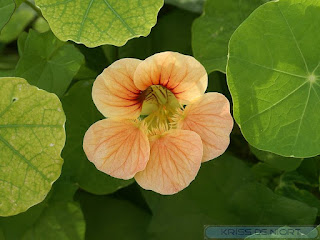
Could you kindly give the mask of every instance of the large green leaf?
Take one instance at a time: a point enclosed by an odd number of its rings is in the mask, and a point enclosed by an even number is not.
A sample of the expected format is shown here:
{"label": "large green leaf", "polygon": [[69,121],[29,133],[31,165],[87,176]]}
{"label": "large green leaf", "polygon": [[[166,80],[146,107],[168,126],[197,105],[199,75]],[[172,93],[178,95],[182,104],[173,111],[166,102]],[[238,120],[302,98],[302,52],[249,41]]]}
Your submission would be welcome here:
{"label": "large green leaf", "polygon": [[320,124],[320,115],[316,113],[320,107],[320,84],[318,76],[320,75],[320,49],[319,45],[320,37],[319,27],[320,23],[320,2],[316,0],[281,0],[267,3],[253,12],[236,31],[230,41],[227,74],[228,84],[233,98],[234,108],[234,116],[241,129],[244,136],[250,144],[259,149],[275,153],[283,156],[302,157],[311,157],[320,154]]}
{"label": "large green leaf", "polygon": [[114,0],[85,0],[79,1],[73,0],[69,1],[61,0],[36,0],[36,3],[40,8],[44,16],[48,22],[52,30],[58,38],[64,41],[72,40],[78,43],[82,43],[89,47],[93,47],[108,44],[119,46],[124,45],[129,39],[140,36],[147,36],[150,32],[151,28],[156,24],[158,12],[163,4],[163,0],[128,0],[124,1]]}
{"label": "large green leaf", "polygon": [[27,211],[11,217],[6,217],[0,218],[0,227],[2,227],[4,234],[6,240],[13,240],[17,239],[28,240],[30,239],[35,240],[49,239],[47,240],[83,240],[85,236],[85,221],[80,207],[78,203],[73,201],[73,196],[77,188],[77,186],[59,181],[53,185],[52,191],[51,191],[43,202],[31,208]]}
{"label": "large green leaf", "polygon": [[248,17],[250,13],[267,0],[252,0],[248,1],[236,0],[207,0],[205,4],[204,13],[203,15],[194,21],[192,32],[192,40],[194,56],[203,64],[208,72],[209,73],[217,70],[222,72],[226,72],[227,57],[228,49],[228,43],[232,34],[241,23]]}
{"label": "large green leaf", "polygon": [[270,189],[256,182],[249,168],[241,161],[225,153],[222,157],[202,165],[199,173],[195,180],[188,188],[177,194],[172,196],[163,196],[147,191],[143,191],[148,203],[152,210],[153,216],[149,230],[154,239],[200,239],[203,234],[203,226],[211,224],[218,225],[244,225],[255,225],[272,224],[276,225],[295,224],[313,224],[317,213],[317,209],[310,207],[303,203],[283,197],[273,193]]}
{"label": "large green leaf", "polygon": [[126,200],[116,198],[109,196],[96,196],[83,192],[79,192],[76,196],[80,202],[87,224],[86,239],[94,240],[109,239],[120,240],[124,239],[137,240],[141,240],[146,239],[146,230],[151,218],[151,214],[147,211],[137,206]]}
{"label": "large green leaf", "polygon": [[3,28],[0,34],[0,42],[7,43],[9,43],[17,39],[19,35],[28,25],[33,19],[35,16],[35,12],[30,8],[24,5],[21,5],[13,14],[9,21]]}
{"label": "large green leaf", "polygon": [[204,5],[205,0],[165,0],[165,3],[171,4],[181,8],[187,10],[194,12],[201,13],[203,8],[203,3]]}
{"label": "large green leaf", "polygon": [[16,76],[26,78],[30,84],[35,85],[40,88],[56,94],[59,96],[63,95],[84,61],[84,57],[72,44],[59,41],[51,32],[41,34],[31,29],[26,39],[23,47],[19,43],[19,49],[21,53],[21,57],[16,67]]}
{"label": "large green leaf", "polygon": [[0,0],[0,33],[2,29],[9,20],[13,13],[15,8],[15,4],[14,0]]}
{"label": "large green leaf", "polygon": [[65,132],[64,128],[65,116],[60,102],[56,95],[48,93],[28,84],[24,79],[18,78],[0,78],[0,177],[0,215],[5,216],[14,215],[24,211],[43,200],[51,188],[52,183],[59,177],[61,171],[62,161],[60,154],[65,142]]}
{"label": "large green leaf", "polygon": [[99,171],[87,158],[83,150],[82,144],[84,135],[87,130],[92,124],[104,117],[97,111],[92,99],[91,93],[92,85],[92,81],[79,81],[74,85],[62,100],[63,105],[67,118],[66,131],[67,129],[67,142],[62,155],[65,160],[65,163],[63,169],[63,175],[70,178],[82,188],[89,192],[96,194],[105,194],[113,192],[132,183],[132,180],[127,181],[113,178],[104,173]]}

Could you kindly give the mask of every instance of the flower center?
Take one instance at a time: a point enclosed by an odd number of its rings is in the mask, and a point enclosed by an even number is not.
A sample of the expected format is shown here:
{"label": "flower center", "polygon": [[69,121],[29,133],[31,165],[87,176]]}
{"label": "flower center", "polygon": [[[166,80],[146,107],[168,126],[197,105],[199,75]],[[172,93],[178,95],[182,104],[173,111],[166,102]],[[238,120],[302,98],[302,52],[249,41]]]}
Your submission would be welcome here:
{"label": "flower center", "polygon": [[144,99],[142,109],[141,115],[145,116],[144,120],[148,126],[149,131],[151,135],[160,134],[170,129],[174,114],[182,107],[172,92],[166,88],[160,85],[152,85],[143,92]]}

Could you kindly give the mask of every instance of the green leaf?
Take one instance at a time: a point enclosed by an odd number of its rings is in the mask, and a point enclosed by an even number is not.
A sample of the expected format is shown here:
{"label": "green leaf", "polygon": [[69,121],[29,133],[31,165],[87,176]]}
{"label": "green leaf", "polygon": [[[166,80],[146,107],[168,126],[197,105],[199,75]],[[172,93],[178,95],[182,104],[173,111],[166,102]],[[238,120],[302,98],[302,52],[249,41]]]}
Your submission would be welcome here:
{"label": "green leaf", "polygon": [[19,36],[17,41],[18,51],[20,57],[22,56],[24,51],[25,43],[28,37],[28,33],[26,32],[22,32]]}
{"label": "green leaf", "polygon": [[197,16],[196,14],[181,10],[177,9],[167,14],[160,18],[157,24],[152,31],[150,35],[152,50],[152,52],[149,56],[156,53],[166,51],[174,51],[188,55],[192,55],[191,44],[191,29],[192,23]]}
{"label": "green leaf", "polygon": [[251,169],[255,176],[257,181],[267,186],[272,189],[274,189],[278,184],[279,180],[279,176],[280,176],[282,172],[279,170],[275,168],[264,162],[260,162],[254,165],[253,165]]}
{"label": "green leaf", "polygon": [[124,45],[129,39],[140,36],[147,36],[150,32],[151,28],[156,24],[158,12],[163,4],[163,0],[129,0],[125,1],[111,0],[103,0],[99,1],[93,0],[74,1],[56,0],[36,0],[36,3],[40,8],[45,18],[48,22],[52,30],[57,37],[63,41],[71,40],[77,43],[82,43],[89,47],[94,47],[107,44],[119,46]]}
{"label": "green leaf", "polygon": [[94,79],[106,68],[112,63],[117,60],[118,60],[118,48],[114,46],[110,45],[105,45],[100,47],[94,48],[87,48],[83,45],[77,45],[77,47],[85,57],[85,64],[81,66],[81,67],[74,79],[81,80],[89,80]]}
{"label": "green leaf", "polygon": [[193,21],[197,15],[189,12],[177,9],[172,11],[167,14],[160,17],[156,26],[152,30],[151,34],[145,38],[132,39],[124,46],[119,49],[119,58],[132,57],[140,59],[144,59],[156,53],[166,51],[176,51],[188,55],[192,55],[191,44],[191,26]]}
{"label": "green leaf", "polygon": [[297,172],[301,175],[305,177],[307,184],[311,185],[309,186],[319,187],[320,166],[320,156],[318,156],[313,158],[307,159],[305,159],[297,170]]}
{"label": "green leaf", "polygon": [[312,207],[314,207],[318,209],[318,216],[320,216],[320,200],[314,195],[310,192],[304,189],[300,189],[292,183],[286,183],[282,182],[278,188],[276,189],[276,193],[283,196],[303,202],[307,204]]}
{"label": "green leaf", "polygon": [[[54,240],[58,239],[65,240],[84,240],[85,230],[85,224],[82,212],[80,208],[77,203],[71,202],[58,202],[50,205],[43,213],[40,218],[31,229],[26,232],[22,239],[23,240],[42,240],[40,239]],[[59,229],[59,231],[56,230]]]}
{"label": "green leaf", "polygon": [[84,192],[80,192],[75,196],[79,199],[87,224],[86,239],[94,240],[109,239],[124,239],[137,240],[146,239],[146,230],[151,217],[150,213],[140,208],[126,200],[118,199],[108,196],[95,196]]}
{"label": "green leaf", "polygon": [[44,239],[53,240],[59,239],[64,240],[83,240],[85,236],[85,224],[83,215],[80,207],[78,203],[73,201],[73,196],[77,188],[75,185],[71,185],[67,183],[64,183],[59,180],[53,187],[51,192],[43,202],[31,208],[27,211],[16,216],[0,218],[0,226],[3,227],[5,239],[19,239],[26,240],[30,239],[35,240],[39,239],[40,240]]}
{"label": "green leaf", "polygon": [[87,67],[95,72],[95,74],[93,78],[96,78],[107,66],[111,64],[107,59],[102,48],[103,47],[92,48],[88,48],[83,45],[78,45],[77,47],[85,57],[85,63],[86,67]]}
{"label": "green leaf", "polygon": [[192,44],[194,55],[205,67],[208,73],[210,73],[217,70],[225,73],[226,69],[228,49],[228,44],[231,36],[238,26],[248,17],[250,13],[267,0],[252,0],[248,1],[234,0],[207,0],[205,4],[204,13],[202,16],[195,20],[192,29]]}
{"label": "green leaf", "polygon": [[81,209],[77,203],[73,202],[56,202],[58,203],[53,203],[43,212],[41,216],[32,228],[27,231],[21,240],[43,240],[41,239],[54,240],[58,239],[61,240],[84,240],[85,232],[85,223],[83,215]]}
{"label": "green leaf", "polygon": [[15,4],[13,0],[1,0],[0,3],[0,33],[3,27],[4,27],[11,17],[15,9]]}
{"label": "green leaf", "polygon": [[285,173],[281,176],[280,180],[276,189],[276,192],[281,195],[285,196],[289,198],[304,202],[310,206],[318,208],[318,216],[320,216],[320,201],[318,198],[319,175],[320,157],[310,159],[306,159],[301,163],[300,167],[293,172],[289,172]]}
{"label": "green leaf", "polygon": [[45,200],[38,204],[28,209],[27,211],[14,216],[6,217],[0,217],[0,226],[3,230],[4,239],[9,240],[17,239],[21,239],[25,232],[29,229],[33,227],[37,220],[41,215],[44,210],[48,204],[48,198],[49,200],[51,194],[49,193]]}
{"label": "green leaf", "polygon": [[17,39],[19,35],[30,23],[33,19],[35,15],[35,12],[30,8],[24,5],[21,5],[13,14],[9,21],[3,28],[0,34],[0,42],[7,43],[9,43]]}
{"label": "green leaf", "polygon": [[[320,34],[318,30],[320,23],[320,2],[315,0],[281,0],[267,3],[259,8],[250,15],[236,31],[231,38],[229,46],[229,56],[227,72],[228,84],[233,98],[235,119],[241,128],[243,135],[250,144],[256,148],[284,156],[301,158],[319,155],[320,129],[320,115],[315,113],[320,107],[320,84],[318,76],[320,75],[320,49],[318,45]],[[273,19],[267,22],[266,19]]]}
{"label": "green leaf", "polygon": [[16,76],[26,78],[29,83],[47,91],[52,92],[61,97],[65,92],[84,61],[83,55],[71,43],[64,43],[59,40],[50,32],[41,34],[31,29],[25,42],[24,48],[19,48],[20,52],[23,51],[20,59],[16,67]]}
{"label": "green leaf", "polygon": [[106,58],[107,58],[108,63],[110,63],[110,64],[117,60],[118,60],[118,48],[114,46],[110,45],[104,45],[100,47],[102,48],[102,49]]}
{"label": "green leaf", "polygon": [[272,153],[259,150],[251,146],[250,145],[250,149],[253,154],[260,160],[264,162],[277,169],[285,171],[292,171],[298,168],[303,160],[304,159],[299,158],[295,158],[283,157]]}
{"label": "green leaf", "polygon": [[254,177],[250,170],[242,161],[225,153],[223,156],[202,165],[199,174],[189,187],[177,194],[172,196],[163,196],[147,191],[142,191],[153,213],[153,217],[150,226],[149,231],[153,238],[151,239],[193,239],[200,239],[203,235],[203,226],[211,224],[218,225],[248,225],[252,224],[255,225],[272,224],[276,225],[297,224],[313,224],[318,210],[310,207],[303,203],[286,198],[273,193],[271,190],[264,186],[255,182]]}
{"label": "green leaf", "polygon": [[165,0],[165,3],[171,4],[181,8],[187,10],[194,12],[201,13],[202,11],[205,0]]}
{"label": "green leaf", "polygon": [[82,146],[84,134],[92,124],[99,120],[105,118],[97,111],[92,99],[91,93],[92,85],[92,81],[79,81],[74,85],[62,100],[63,105],[67,118],[66,128],[67,130],[67,142],[63,152],[63,157],[65,160],[63,171],[63,175],[70,178],[82,188],[89,192],[96,194],[107,194],[115,191],[132,183],[132,180],[127,181],[113,178],[104,173],[99,171],[87,158],[83,150]]}
{"label": "green leaf", "polygon": [[65,132],[64,128],[65,116],[60,102],[56,95],[48,93],[28,84],[24,79],[18,78],[0,78],[0,174],[1,178],[0,183],[0,216],[5,216],[14,215],[24,211],[43,200],[51,188],[52,183],[59,177],[63,161],[60,156],[61,151],[65,143]]}
{"label": "green leaf", "polygon": [[[14,0],[17,7],[19,7],[24,1],[25,0]],[[31,0],[29,1],[33,2],[35,1]]]}
{"label": "green leaf", "polygon": [[90,68],[86,65],[82,65],[78,72],[74,78],[74,79],[79,81],[80,80],[85,80],[92,79],[96,78],[99,73],[98,73],[92,69]]}
{"label": "green leaf", "polygon": [[320,158],[318,157],[314,157],[316,158],[305,159],[301,164],[299,168],[292,172],[287,172],[283,174],[282,179],[283,182],[291,182],[308,187],[313,188],[318,188],[319,184],[320,168]]}

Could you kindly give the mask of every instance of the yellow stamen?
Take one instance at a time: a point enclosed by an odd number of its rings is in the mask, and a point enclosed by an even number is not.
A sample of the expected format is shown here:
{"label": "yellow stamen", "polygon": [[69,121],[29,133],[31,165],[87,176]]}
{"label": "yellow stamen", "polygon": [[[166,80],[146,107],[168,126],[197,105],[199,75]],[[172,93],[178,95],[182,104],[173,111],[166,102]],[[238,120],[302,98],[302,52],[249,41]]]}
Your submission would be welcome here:
{"label": "yellow stamen", "polygon": [[172,92],[166,88],[160,85],[152,85],[144,92],[145,96],[142,109],[142,115],[148,115],[144,118],[144,122],[147,124],[150,135],[158,135],[163,133],[173,128],[172,122],[173,122],[172,118],[181,108],[180,104]]}

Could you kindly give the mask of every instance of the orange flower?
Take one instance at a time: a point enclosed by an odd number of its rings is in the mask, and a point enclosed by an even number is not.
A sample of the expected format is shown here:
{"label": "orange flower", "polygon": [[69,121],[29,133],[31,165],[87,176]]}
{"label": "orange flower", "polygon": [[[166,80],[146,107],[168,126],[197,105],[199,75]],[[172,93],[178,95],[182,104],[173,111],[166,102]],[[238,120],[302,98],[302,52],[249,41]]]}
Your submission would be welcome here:
{"label": "orange flower", "polygon": [[206,71],[200,63],[192,57],[172,52],[163,52],[152,56],[143,61],[135,59],[120,59],[107,68],[97,78],[93,86],[92,94],[94,103],[102,114],[107,118],[92,125],[85,135],[83,146],[88,159],[100,170],[116,178],[129,179],[133,177],[141,187],[163,194],[174,194],[187,187],[195,178],[199,170],[201,163],[217,157],[225,151],[229,144],[229,136],[233,126],[229,102],[221,93],[204,93],[207,87],[208,80]]}

